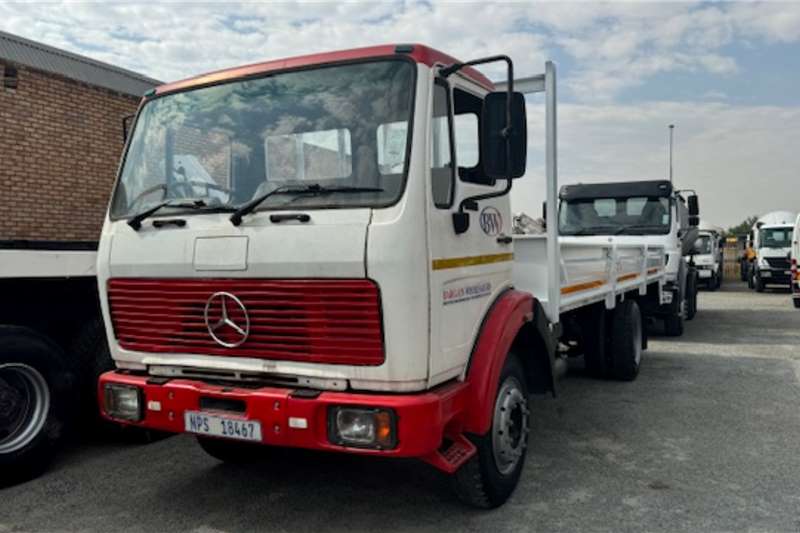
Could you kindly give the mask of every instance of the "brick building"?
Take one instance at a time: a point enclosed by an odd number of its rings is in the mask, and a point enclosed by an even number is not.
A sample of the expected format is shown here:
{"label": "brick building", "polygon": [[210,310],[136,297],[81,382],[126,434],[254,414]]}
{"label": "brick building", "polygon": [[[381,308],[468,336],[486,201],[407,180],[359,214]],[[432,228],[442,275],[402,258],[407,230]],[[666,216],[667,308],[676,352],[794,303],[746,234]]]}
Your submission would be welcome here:
{"label": "brick building", "polygon": [[160,82],[124,69],[60,50],[0,31],[0,243],[23,240],[36,241],[97,241],[115,176],[122,146],[122,121],[125,116],[133,114],[143,93]]}

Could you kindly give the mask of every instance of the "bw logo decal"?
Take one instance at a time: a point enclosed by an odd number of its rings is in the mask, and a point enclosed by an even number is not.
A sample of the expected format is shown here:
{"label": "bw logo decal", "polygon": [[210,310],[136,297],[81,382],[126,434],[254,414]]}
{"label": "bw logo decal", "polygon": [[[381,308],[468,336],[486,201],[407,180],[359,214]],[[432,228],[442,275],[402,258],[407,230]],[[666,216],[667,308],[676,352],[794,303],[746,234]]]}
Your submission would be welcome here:
{"label": "bw logo decal", "polygon": [[480,227],[484,233],[490,236],[498,235],[502,230],[503,225],[502,216],[496,208],[490,206],[483,209],[480,214]]}

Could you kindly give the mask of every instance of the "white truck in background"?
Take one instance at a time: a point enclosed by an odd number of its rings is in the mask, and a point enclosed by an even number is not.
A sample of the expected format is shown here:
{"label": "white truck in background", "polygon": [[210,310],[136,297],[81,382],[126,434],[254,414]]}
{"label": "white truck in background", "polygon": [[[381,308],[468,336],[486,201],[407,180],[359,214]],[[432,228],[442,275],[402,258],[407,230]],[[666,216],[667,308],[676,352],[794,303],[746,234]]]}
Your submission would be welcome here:
{"label": "white truck in background", "polygon": [[693,264],[697,272],[698,284],[702,284],[707,289],[714,291],[720,288],[723,279],[724,269],[723,249],[724,243],[724,229],[707,223],[701,219],[698,229],[698,235],[688,260]]}
{"label": "white truck in background", "polygon": [[[646,339],[638,302],[647,295],[664,293],[664,246],[560,242],[555,223],[542,235],[511,235],[510,188],[525,171],[527,137],[524,92],[544,93],[546,108],[546,184],[552,220],[557,213],[555,66],[548,62],[544,74],[514,83],[511,59],[502,55],[463,63],[426,46],[415,44],[362,48],[251,65],[162,86],[143,98],[125,153],[98,251],[98,278],[109,343],[118,370],[102,375],[99,388],[103,416],[121,424],[195,435],[203,450],[222,461],[245,461],[280,446],[373,456],[418,458],[449,474],[458,495],[466,502],[484,508],[502,505],[517,485],[524,464],[531,423],[529,393],[554,392],[567,355],[587,350],[608,377],[630,381],[637,376]],[[472,66],[498,61],[508,64],[508,78],[501,91]],[[191,178],[199,170],[179,172],[174,155],[200,163],[215,183]]]}
{"label": "white truck in background", "polygon": [[789,287],[791,275],[790,255],[792,234],[797,214],[789,211],[775,211],[764,215],[758,219],[752,228],[752,246],[755,253],[755,258],[750,270],[749,286],[759,292],[763,292],[767,286],[774,286]]}
{"label": "white truck in background", "polygon": [[699,208],[696,193],[685,197],[666,180],[565,185],[561,188],[558,222],[562,243],[601,243],[658,246],[664,247],[667,259],[665,292],[658,294],[652,293],[640,302],[646,316],[663,320],[666,334],[670,336],[681,336],[684,329],[684,319],[691,320],[697,312],[697,271],[684,259],[690,255],[696,239],[699,220]]}
{"label": "white truck in background", "polygon": [[792,241],[790,257],[791,265],[791,270],[790,274],[791,278],[792,298],[794,307],[800,309],[800,213],[795,222],[792,235]]}

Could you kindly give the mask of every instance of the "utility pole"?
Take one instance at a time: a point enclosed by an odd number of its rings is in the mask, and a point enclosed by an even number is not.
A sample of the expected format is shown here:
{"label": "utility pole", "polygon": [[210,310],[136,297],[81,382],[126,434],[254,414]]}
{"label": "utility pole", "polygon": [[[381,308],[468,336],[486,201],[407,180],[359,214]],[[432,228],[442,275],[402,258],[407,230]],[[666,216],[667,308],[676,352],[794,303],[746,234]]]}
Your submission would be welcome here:
{"label": "utility pole", "polygon": [[669,130],[669,178],[671,185],[673,182],[673,135],[675,124],[671,124],[668,126]]}

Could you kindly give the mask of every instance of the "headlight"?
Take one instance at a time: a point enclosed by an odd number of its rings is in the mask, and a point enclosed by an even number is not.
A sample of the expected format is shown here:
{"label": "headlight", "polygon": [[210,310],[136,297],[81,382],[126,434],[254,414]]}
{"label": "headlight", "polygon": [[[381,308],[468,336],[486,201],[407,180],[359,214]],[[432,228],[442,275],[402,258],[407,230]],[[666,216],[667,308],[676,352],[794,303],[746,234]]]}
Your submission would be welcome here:
{"label": "headlight", "polygon": [[140,389],[133,386],[110,383],[106,383],[104,392],[105,404],[105,411],[110,417],[122,420],[132,421],[136,422],[142,420],[142,393]]}
{"label": "headlight", "polygon": [[396,424],[394,411],[386,409],[351,407],[338,406],[330,408],[328,421],[329,439],[332,443],[344,446],[360,447],[382,449],[390,449],[396,447]]}

